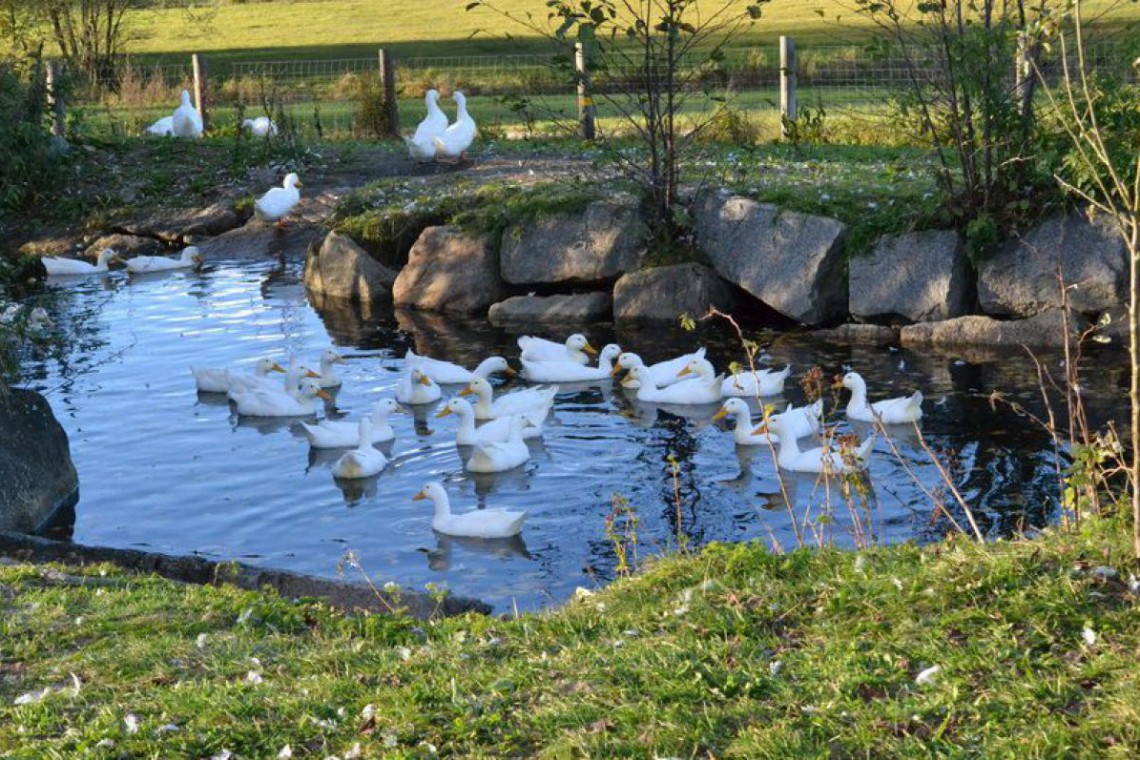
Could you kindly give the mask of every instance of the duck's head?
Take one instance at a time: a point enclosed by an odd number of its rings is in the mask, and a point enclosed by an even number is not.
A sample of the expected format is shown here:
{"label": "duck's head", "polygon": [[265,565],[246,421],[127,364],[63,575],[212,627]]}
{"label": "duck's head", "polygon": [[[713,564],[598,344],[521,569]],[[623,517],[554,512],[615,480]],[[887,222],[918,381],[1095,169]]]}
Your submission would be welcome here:
{"label": "duck's head", "polygon": [[435,414],[436,418],[442,418],[454,414],[462,418],[470,415],[472,411],[470,403],[461,398],[452,398]]}
{"label": "duck's head", "polygon": [[242,127],[248,129],[252,129],[254,126],[254,120],[250,118],[245,118],[242,123]]}
{"label": "duck's head", "polygon": [[425,94],[425,98],[428,102],[435,103],[439,101],[440,95],[437,89],[429,89]]}
{"label": "duck's head", "polygon": [[445,497],[446,493],[443,488],[442,484],[435,482],[429,482],[423,486],[423,488],[411,498],[416,501],[427,499],[435,500]]}
{"label": "duck's head", "polygon": [[583,351],[588,354],[595,355],[597,352],[589,343],[586,337],[581,334],[573,334],[567,338],[565,345],[572,351]]}
{"label": "duck's head", "polygon": [[413,368],[411,372],[411,378],[412,384],[419,384],[425,386],[429,386],[433,383],[430,378],[418,368]]}
{"label": "duck's head", "polygon": [[464,94],[460,91],[457,90],[453,92],[452,98],[455,102],[461,106],[465,106],[466,102],[466,98]]}
{"label": "duck's head", "polygon": [[374,406],[372,416],[374,421],[379,421],[385,419],[388,415],[405,411],[394,399],[388,398],[380,401]]}
{"label": "duck's head", "polygon": [[604,346],[598,355],[602,361],[614,361],[621,355],[621,349],[619,345],[610,343]]}
{"label": "duck's head", "polygon": [[283,186],[288,189],[299,187],[303,187],[303,185],[296,173],[291,172],[284,177]]}
{"label": "duck's head", "polygon": [[713,420],[717,421],[728,416],[738,417],[748,412],[747,405],[740,398],[732,398],[725,401],[720,410],[713,416]]}
{"label": "duck's head", "polygon": [[492,392],[491,386],[485,378],[477,377],[470,381],[469,385],[458,393],[461,397],[475,394],[482,396]]}
{"label": "duck's head", "polygon": [[119,261],[116,251],[111,248],[105,248],[100,251],[97,257],[97,263],[101,265]]}
{"label": "duck's head", "polygon": [[189,246],[183,250],[181,255],[183,259],[192,262],[195,268],[201,268],[204,264],[204,258],[201,253],[199,248],[195,246]]}
{"label": "duck's head", "polygon": [[256,365],[256,369],[259,374],[265,374],[271,371],[283,373],[287,371],[277,362],[270,358],[266,357],[258,360]]}
{"label": "duck's head", "polygon": [[787,437],[785,430],[786,425],[784,420],[778,415],[771,414],[772,407],[765,405],[764,412],[765,421],[753,430],[753,435],[760,435],[773,434],[783,440]]}
{"label": "duck's head", "polygon": [[501,372],[511,377],[518,373],[510,367],[505,358],[498,356],[493,356],[484,360],[480,364],[476,371],[480,376],[485,376],[492,373]]}
{"label": "duck's head", "polygon": [[837,381],[833,386],[835,389],[842,388],[853,390],[861,386],[865,388],[865,383],[863,379],[857,372],[849,371],[840,378]]}
{"label": "duck's head", "polygon": [[300,392],[303,397],[309,398],[318,397],[328,401],[332,400],[331,396],[325,391],[321,387],[316,381],[311,378],[304,378],[299,385]]}
{"label": "duck's head", "polygon": [[330,348],[325,350],[322,352],[321,359],[322,363],[330,364],[335,363],[341,363],[344,361],[344,357]]}
{"label": "duck's head", "polygon": [[649,387],[653,385],[651,376],[648,369],[643,365],[638,365],[630,368],[628,378],[635,380],[643,386]]}
{"label": "duck's head", "polygon": [[184,106],[190,106],[191,102],[190,94],[188,90],[184,89],[181,93],[181,104]]}
{"label": "duck's head", "polygon": [[640,366],[644,366],[642,359],[636,353],[628,352],[620,353],[614,372],[615,375],[619,367],[626,370],[631,370],[635,367]]}

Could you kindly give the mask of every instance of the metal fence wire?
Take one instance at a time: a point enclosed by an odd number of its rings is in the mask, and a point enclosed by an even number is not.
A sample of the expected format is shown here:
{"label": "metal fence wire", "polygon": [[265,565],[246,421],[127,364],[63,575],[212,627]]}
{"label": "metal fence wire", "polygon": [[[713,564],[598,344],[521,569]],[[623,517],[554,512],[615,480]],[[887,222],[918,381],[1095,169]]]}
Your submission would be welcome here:
{"label": "metal fence wire", "polygon": [[[287,117],[298,130],[326,137],[367,136],[365,104],[380,95],[379,56],[336,59],[221,62],[209,72],[208,91],[214,126],[236,122],[237,116],[264,113]],[[575,76],[566,59],[540,55],[411,57],[395,61],[397,89],[403,129],[412,129],[422,110],[416,102],[432,87],[447,95],[456,90],[465,91],[471,111],[485,124],[514,125],[529,121],[527,106],[541,105],[539,112],[571,115],[575,107]],[[799,104],[826,110],[829,115],[883,115],[885,105],[910,86],[913,77],[939,77],[937,58],[915,49],[904,55],[872,56],[859,47],[823,46],[799,49],[795,66]],[[125,61],[112,79],[93,83],[75,80],[70,87],[72,110],[83,128],[93,132],[139,134],[147,124],[173,111],[182,89],[192,89],[193,77],[189,56],[184,64],[151,65]],[[686,110],[710,113],[729,102],[739,111],[777,120],[780,78],[779,51],[774,45],[730,48],[715,65],[698,61],[680,67],[687,91]],[[606,98],[636,89],[644,73],[632,66],[613,65],[591,71],[592,86],[598,97],[600,119],[606,117]],[[1119,66],[1123,53],[1115,42],[1092,45],[1088,56],[1094,67]],[[1015,62],[1004,65],[1012,84]],[[1057,72],[1055,60],[1047,71]]]}

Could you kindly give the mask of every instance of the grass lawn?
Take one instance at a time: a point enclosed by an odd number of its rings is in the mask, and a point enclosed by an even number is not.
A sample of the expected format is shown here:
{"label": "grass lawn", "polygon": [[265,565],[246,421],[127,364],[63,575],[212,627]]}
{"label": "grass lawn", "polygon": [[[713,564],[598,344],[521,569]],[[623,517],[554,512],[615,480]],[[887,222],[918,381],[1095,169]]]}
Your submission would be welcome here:
{"label": "grass lawn", "polygon": [[[467,13],[459,0],[410,3],[400,0],[322,0],[313,2],[240,3],[201,8],[153,8],[134,12],[130,24],[130,53],[148,57],[161,56],[181,61],[191,52],[209,53],[218,67],[237,60],[326,59],[373,57],[378,47],[389,48],[398,58],[539,53],[549,50],[547,43],[526,29],[482,8]],[[865,41],[871,26],[836,0],[776,0],[763,8],[763,18],[740,37],[740,43],[775,45],[778,35],[793,35],[801,46],[842,45]],[[1107,28],[1118,29],[1124,22],[1140,20],[1140,9],[1133,3],[1100,0],[1086,3],[1088,16],[1102,9]],[[503,0],[496,5],[520,15],[529,12],[544,21],[547,7],[539,0]],[[708,0],[705,4],[709,9],[721,7],[720,0]]]}
{"label": "grass lawn", "polygon": [[759,546],[721,545],[655,562],[644,573],[550,612],[511,619],[472,616],[432,622],[334,613],[314,600],[291,600],[224,587],[186,586],[105,567],[0,566],[0,754],[15,758],[70,757],[89,753],[117,757],[328,757],[532,756],[551,757],[1135,757],[1140,750],[1140,605],[1122,525],[1095,521],[1077,535],[1050,529],[1037,539],[979,546],[961,539],[922,548],[904,545],[853,553],[803,550],[780,556]]}

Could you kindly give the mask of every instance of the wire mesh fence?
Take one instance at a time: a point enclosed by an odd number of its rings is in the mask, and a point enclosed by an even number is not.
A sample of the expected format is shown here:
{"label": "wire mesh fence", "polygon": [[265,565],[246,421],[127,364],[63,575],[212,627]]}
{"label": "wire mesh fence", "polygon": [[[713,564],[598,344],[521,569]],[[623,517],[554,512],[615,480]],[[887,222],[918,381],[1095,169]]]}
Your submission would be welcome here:
{"label": "wire mesh fence", "polygon": [[[214,130],[236,129],[241,117],[264,114],[287,120],[300,135],[328,138],[376,136],[376,100],[382,97],[378,55],[364,58],[230,62],[209,70],[206,92]],[[468,96],[468,107],[485,129],[508,132],[535,129],[536,123],[556,117],[572,122],[576,111],[576,78],[567,56],[502,55],[407,58],[394,62],[401,128],[411,131],[422,113],[421,99],[428,89],[439,89],[445,96],[460,89]],[[795,63],[798,103],[835,116],[883,116],[887,105],[908,87],[915,76],[937,76],[938,58],[916,50],[888,56],[870,55],[862,47],[801,48]],[[192,90],[193,74],[189,56],[184,63],[153,65],[125,61],[109,81],[71,83],[68,113],[74,127],[95,134],[140,135],[148,124],[172,112],[183,89]],[[689,115],[705,115],[727,107],[760,119],[779,120],[781,70],[775,45],[731,48],[714,64],[704,60],[681,65],[680,75],[687,86],[682,110]],[[619,118],[619,110],[612,103],[637,88],[644,71],[619,63],[590,71],[600,120]],[[1089,59],[1094,66],[1118,65],[1122,54],[1114,43],[1090,47]],[[1011,61],[1005,66],[1012,83],[1015,62]]]}

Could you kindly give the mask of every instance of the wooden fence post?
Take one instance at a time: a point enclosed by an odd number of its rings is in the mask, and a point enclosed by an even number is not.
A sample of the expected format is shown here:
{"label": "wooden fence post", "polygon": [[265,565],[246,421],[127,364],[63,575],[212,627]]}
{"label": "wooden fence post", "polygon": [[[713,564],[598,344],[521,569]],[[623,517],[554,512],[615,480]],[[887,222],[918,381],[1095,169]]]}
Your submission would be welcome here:
{"label": "wooden fence post", "polygon": [[583,139],[590,140],[595,139],[595,107],[590,93],[589,82],[589,74],[585,44],[579,40],[575,45],[575,67],[577,82],[578,119],[580,128],[580,134]]}
{"label": "wooden fence post", "polygon": [[396,76],[394,63],[388,51],[382,48],[379,51],[379,74],[383,91],[384,105],[389,134],[395,138],[400,138],[400,129],[396,93]]}
{"label": "wooden fence post", "polygon": [[780,36],[780,100],[782,133],[786,136],[787,132],[786,123],[790,121],[795,121],[797,117],[796,84],[796,59],[794,38],[786,36]]}
{"label": "wooden fence post", "polygon": [[203,132],[209,130],[209,114],[208,71],[206,59],[198,53],[192,54],[193,84],[195,106],[202,120]]}
{"label": "wooden fence post", "polygon": [[52,124],[51,129],[53,136],[63,138],[66,131],[66,116],[64,99],[59,89],[60,75],[60,67],[58,61],[48,61],[45,70],[45,87],[47,103],[52,116]]}

